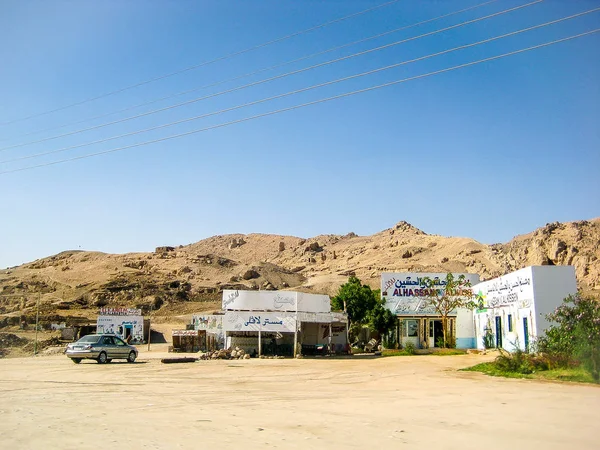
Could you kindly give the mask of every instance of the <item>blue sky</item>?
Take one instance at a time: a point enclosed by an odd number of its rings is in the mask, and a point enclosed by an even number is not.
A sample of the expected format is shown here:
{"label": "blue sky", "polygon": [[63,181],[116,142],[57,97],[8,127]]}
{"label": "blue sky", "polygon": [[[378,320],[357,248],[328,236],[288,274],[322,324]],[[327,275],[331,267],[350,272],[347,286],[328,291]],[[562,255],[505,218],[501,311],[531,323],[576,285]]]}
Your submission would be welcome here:
{"label": "blue sky", "polygon": [[[152,251],[155,246],[188,244],[216,234],[264,232],[308,237],[319,234],[372,234],[405,220],[431,234],[472,237],[484,243],[503,242],[550,222],[589,219],[600,215],[600,33],[498,60],[234,125],[92,158],[1,175],[0,268],[15,265],[72,248],[109,252]],[[104,1],[0,2],[0,149],[119,119],[221,91],[470,20],[529,2],[500,0],[474,10],[256,75],[107,117],[75,124],[82,120],[230,78],[484,2],[480,1],[398,1],[392,5],[247,53],[81,105],[23,120],[19,119],[49,111],[248,48],[385,2],[343,0],[179,1],[138,0]],[[184,124],[29,160],[3,161],[98,140],[215,111],[445,50],[595,8],[600,1],[546,1],[523,9],[379,51],[175,109],[91,131],[0,152],[0,172],[101,151],[181,133],[449,67],[600,28],[600,12],[486,44],[399,67],[379,73]],[[32,135],[42,129],[70,125]]]}

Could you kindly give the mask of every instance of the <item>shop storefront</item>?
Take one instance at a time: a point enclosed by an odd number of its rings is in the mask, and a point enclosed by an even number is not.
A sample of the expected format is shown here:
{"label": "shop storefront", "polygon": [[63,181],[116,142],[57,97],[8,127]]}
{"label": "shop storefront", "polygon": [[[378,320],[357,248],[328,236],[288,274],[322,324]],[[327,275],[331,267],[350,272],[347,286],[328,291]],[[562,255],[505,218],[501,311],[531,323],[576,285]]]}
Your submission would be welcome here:
{"label": "shop storefront", "polygon": [[291,356],[295,354],[336,353],[348,352],[347,337],[347,316],[343,313],[331,312],[330,298],[326,295],[312,294],[289,291],[260,291],[224,290],[223,295],[223,307],[224,315],[222,321],[225,348],[241,347],[250,355],[275,354],[282,356]]}
{"label": "shop storefront", "polygon": [[[381,295],[388,309],[398,316],[398,322],[395,333],[394,340],[401,346],[411,343],[416,348],[430,348],[439,347],[443,339],[443,329],[442,318],[429,301],[431,294],[431,290],[445,290],[446,278],[447,273],[385,273],[381,274]],[[457,348],[475,348],[475,336],[471,310],[459,308],[449,314],[447,327],[448,333],[447,340],[455,343]],[[462,275],[473,285],[479,283],[479,274],[462,274],[453,274],[456,279]]]}

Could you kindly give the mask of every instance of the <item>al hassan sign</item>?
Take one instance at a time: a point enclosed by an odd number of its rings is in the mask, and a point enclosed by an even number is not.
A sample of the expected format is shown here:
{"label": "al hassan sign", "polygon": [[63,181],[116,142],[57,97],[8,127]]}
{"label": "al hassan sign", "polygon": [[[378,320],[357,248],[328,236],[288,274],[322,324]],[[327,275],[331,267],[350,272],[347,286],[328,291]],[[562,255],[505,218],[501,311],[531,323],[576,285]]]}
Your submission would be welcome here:
{"label": "al hassan sign", "polygon": [[[394,273],[384,272],[381,276],[381,295],[388,309],[397,315],[438,315],[433,307],[429,305],[428,298],[436,294],[440,294],[446,289],[446,273]],[[479,283],[479,275],[466,273],[462,274],[458,273],[454,275],[455,279],[463,275],[473,285]],[[458,291],[454,294],[458,296],[472,294],[469,289],[467,293]]]}

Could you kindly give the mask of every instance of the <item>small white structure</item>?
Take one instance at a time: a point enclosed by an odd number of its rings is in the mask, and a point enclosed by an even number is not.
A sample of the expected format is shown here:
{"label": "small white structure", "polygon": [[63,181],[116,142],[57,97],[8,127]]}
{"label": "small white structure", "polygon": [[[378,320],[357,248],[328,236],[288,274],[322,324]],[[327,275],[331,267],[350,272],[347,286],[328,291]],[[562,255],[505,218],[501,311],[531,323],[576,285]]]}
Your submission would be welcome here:
{"label": "small white structure", "polygon": [[[404,345],[411,343],[417,348],[435,348],[443,335],[442,318],[427,301],[431,289],[444,289],[446,282],[447,273],[395,273],[383,272],[381,276],[381,296],[389,310],[398,316],[398,322],[396,330],[396,342]],[[455,338],[457,348],[475,348],[475,331],[473,327],[472,310],[460,308],[450,314],[449,321],[449,338]],[[479,275],[468,273],[453,273],[455,279],[462,275],[474,286],[480,281]],[[427,284],[427,279],[431,280],[432,285]]]}
{"label": "small white structure", "polygon": [[347,351],[347,314],[331,312],[330,298],[326,295],[312,294],[290,291],[262,291],[224,290],[222,304],[223,313],[222,320],[222,328],[225,334],[225,348],[238,347],[243,348],[248,353],[264,354],[275,353],[282,355],[292,355],[301,352],[305,354],[329,351],[341,353]]}
{"label": "small white structure", "polygon": [[472,288],[479,306],[474,312],[474,323],[476,335],[477,348],[481,349],[493,347],[498,347],[511,352],[517,348],[525,350],[538,338],[542,336],[549,324],[545,316],[555,310],[567,296],[577,292],[575,270],[573,266],[530,266],[497,278],[479,283]]}
{"label": "small white structure", "polygon": [[131,343],[144,343],[144,320],[140,309],[128,308],[109,308],[105,307],[100,309],[97,321],[97,334],[106,333],[114,334]]}
{"label": "small white structure", "polygon": [[223,325],[223,321],[224,315],[220,314],[197,314],[192,316],[192,325],[194,330],[205,333],[205,349],[220,349],[224,347],[225,341],[225,335]]}

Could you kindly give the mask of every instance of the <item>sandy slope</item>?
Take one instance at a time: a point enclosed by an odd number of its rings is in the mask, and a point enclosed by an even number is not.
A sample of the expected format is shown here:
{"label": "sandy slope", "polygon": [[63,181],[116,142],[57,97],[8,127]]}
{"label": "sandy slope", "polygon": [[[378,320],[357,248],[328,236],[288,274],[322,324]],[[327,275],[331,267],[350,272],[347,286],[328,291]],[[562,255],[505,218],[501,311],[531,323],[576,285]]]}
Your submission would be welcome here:
{"label": "sandy slope", "polygon": [[63,356],[0,360],[0,434],[3,448],[18,449],[41,448],[151,448],[158,449],[191,448],[310,448],[379,449],[416,448],[497,450],[534,448],[553,449],[597,449],[597,415],[600,405],[600,387],[493,378],[473,373],[456,372],[455,368],[478,363],[486,357],[474,355],[454,357],[403,357],[374,359],[206,361],[190,364],[163,365],[156,359],[161,353],[141,353],[141,364],[114,363],[102,366],[92,362],[75,366]]}

